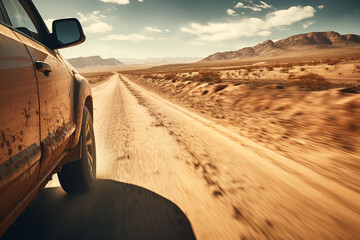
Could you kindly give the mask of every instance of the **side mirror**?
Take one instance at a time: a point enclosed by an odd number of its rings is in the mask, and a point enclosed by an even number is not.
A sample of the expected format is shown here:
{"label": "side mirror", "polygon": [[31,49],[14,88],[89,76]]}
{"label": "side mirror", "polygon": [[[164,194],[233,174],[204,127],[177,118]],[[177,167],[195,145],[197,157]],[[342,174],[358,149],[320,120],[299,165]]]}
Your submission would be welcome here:
{"label": "side mirror", "polygon": [[74,46],[80,44],[84,42],[86,38],[83,31],[82,27],[80,23],[77,19],[73,18],[68,18],[70,19],[62,19],[53,21],[52,27],[53,29],[53,49],[59,49]]}

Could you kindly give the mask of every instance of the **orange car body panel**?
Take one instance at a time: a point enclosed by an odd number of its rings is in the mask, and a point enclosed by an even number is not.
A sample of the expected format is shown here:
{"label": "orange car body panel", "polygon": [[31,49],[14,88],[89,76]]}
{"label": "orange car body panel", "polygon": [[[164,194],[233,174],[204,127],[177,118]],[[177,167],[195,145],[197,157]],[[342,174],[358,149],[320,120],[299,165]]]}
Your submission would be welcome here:
{"label": "orange car body panel", "polygon": [[[54,173],[58,172],[63,164],[80,158],[79,141],[84,106],[88,107],[93,115],[91,89],[88,81],[78,74],[74,68],[61,56],[57,50],[53,50],[10,26],[0,22],[0,237],[19,215],[34,199]],[[39,60],[52,66],[52,71],[48,74],[36,70],[36,64]],[[32,3],[28,0],[30,8]],[[34,15],[38,14],[34,9]]]}
{"label": "orange car body panel", "polygon": [[1,105],[0,116],[0,132],[1,136],[0,161],[0,222],[18,204],[24,196],[24,192],[28,192],[35,184],[37,180],[40,167],[40,159],[41,155],[40,142],[39,113],[38,91],[36,78],[32,60],[23,44],[11,30],[5,26],[0,24],[0,101]]}

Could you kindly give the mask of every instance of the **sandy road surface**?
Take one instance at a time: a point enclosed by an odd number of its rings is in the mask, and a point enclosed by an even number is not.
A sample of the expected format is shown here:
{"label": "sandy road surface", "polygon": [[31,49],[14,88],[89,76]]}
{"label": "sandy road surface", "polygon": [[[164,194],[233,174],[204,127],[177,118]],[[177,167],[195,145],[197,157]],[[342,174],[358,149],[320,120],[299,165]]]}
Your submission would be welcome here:
{"label": "sandy road surface", "polygon": [[95,105],[95,131],[97,143],[98,173],[99,178],[112,180],[99,180],[94,191],[84,196],[68,197],[60,188],[47,188],[11,229],[7,236],[10,240],[13,236],[37,236],[48,238],[70,239],[75,238],[120,239],[193,239],[192,230],[198,239],[360,239],[360,194],[327,179],[308,169],[231,132],[226,129],[169,102],[139,87],[123,76],[114,75],[110,80],[93,89]]}

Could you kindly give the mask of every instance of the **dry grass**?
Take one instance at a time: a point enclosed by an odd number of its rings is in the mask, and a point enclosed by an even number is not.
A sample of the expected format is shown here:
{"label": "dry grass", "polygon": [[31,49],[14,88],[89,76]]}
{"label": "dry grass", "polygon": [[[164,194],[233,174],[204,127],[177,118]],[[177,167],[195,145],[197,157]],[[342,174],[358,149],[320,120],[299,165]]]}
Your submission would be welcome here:
{"label": "dry grass", "polygon": [[[360,94],[360,78],[342,83],[342,79],[333,79],[325,75],[324,64],[315,68],[306,67],[307,72],[301,71],[299,67],[294,68],[290,74],[279,74],[283,79],[253,79],[253,73],[259,72],[260,68],[253,67],[253,72],[249,74],[251,79],[236,79],[230,80],[224,79],[222,84],[211,83],[219,77],[219,73],[208,73],[200,72],[194,75],[198,81],[212,82],[209,84],[199,84],[194,79],[189,82],[172,84],[168,81],[163,80],[155,81],[138,79],[139,84],[147,85],[178,103],[225,125],[235,127],[241,135],[264,145],[296,160],[305,161],[306,166],[323,166],[325,170],[323,173],[335,179],[341,179],[342,183],[360,189],[360,184],[354,184],[358,168],[358,158],[352,161],[352,156],[359,156],[359,137],[360,127],[358,119],[360,112],[360,99],[355,94]],[[354,73],[356,63],[344,66]],[[308,158],[310,153],[315,149],[314,158]],[[277,74],[281,68],[277,68],[270,75]],[[241,71],[242,76],[247,71],[244,66]],[[228,69],[221,70],[226,77]],[[333,162],[335,167],[329,167],[329,162]],[[350,180],[345,179],[352,173]],[[343,166],[339,164],[340,160],[344,162]],[[317,155],[324,152],[324,156]],[[338,68],[342,69],[341,63]],[[328,160],[325,156],[330,156]]]}
{"label": "dry grass", "polygon": [[202,82],[220,83],[222,82],[221,75],[218,71],[206,70],[208,71],[201,71],[192,78],[193,81]]}
{"label": "dry grass", "polygon": [[227,87],[229,86],[227,85],[216,85],[214,92],[218,92],[226,88]]}
{"label": "dry grass", "polygon": [[289,60],[283,59],[274,61],[252,62],[247,62],[240,65],[230,65],[227,61],[217,67],[209,64],[200,66],[196,65],[181,65],[183,69],[174,69],[172,65],[167,67],[160,67],[152,69],[145,69],[141,72],[135,72],[139,76],[143,76],[143,79],[149,78],[154,82],[161,82],[165,81],[194,83],[199,82],[214,84],[221,84],[246,85],[255,88],[262,87],[270,89],[287,88],[291,86],[298,86],[299,90],[308,91],[312,90],[316,91],[334,88],[343,88],[360,85],[356,80],[360,78],[360,54],[355,54],[351,53],[350,57],[345,55],[338,55],[331,57],[328,55],[317,58],[298,58]]}
{"label": "dry grass", "polygon": [[288,80],[292,80],[295,79],[295,75],[293,74],[289,74],[288,76]]}
{"label": "dry grass", "polygon": [[355,65],[355,70],[358,72],[360,72],[360,65]]}
{"label": "dry grass", "polygon": [[89,82],[92,87],[97,85],[109,79],[112,75],[112,73],[108,73],[98,72],[100,73],[94,72],[96,73],[83,73],[82,76],[84,76]]}
{"label": "dry grass", "polygon": [[177,78],[177,75],[176,74],[171,72],[171,73],[164,74],[163,77],[164,80],[172,80]]}
{"label": "dry grass", "polygon": [[342,59],[338,58],[333,58],[329,59],[326,59],[322,61],[321,62],[321,63],[331,65],[335,65],[341,62]]}
{"label": "dry grass", "polygon": [[315,90],[315,91],[319,90],[323,90],[328,89],[331,84],[331,83],[326,80],[323,76],[316,74],[312,73],[308,73],[300,76],[294,77],[292,79],[296,80],[292,82],[292,85],[297,86],[303,89],[308,90]]}
{"label": "dry grass", "polygon": [[280,72],[281,73],[289,73],[289,69],[285,67],[281,69]]}
{"label": "dry grass", "polygon": [[153,74],[144,74],[142,77],[146,79],[151,78],[151,79],[155,77],[154,76]]}

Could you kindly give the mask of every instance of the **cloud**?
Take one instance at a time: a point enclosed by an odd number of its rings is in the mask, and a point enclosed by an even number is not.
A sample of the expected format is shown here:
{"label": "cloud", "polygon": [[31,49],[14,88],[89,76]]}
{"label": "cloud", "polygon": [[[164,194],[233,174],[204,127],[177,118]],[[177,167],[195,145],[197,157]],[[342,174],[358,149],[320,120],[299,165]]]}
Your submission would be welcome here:
{"label": "cloud", "polygon": [[231,9],[227,9],[226,13],[230,16],[237,16],[238,15],[235,11]]}
{"label": "cloud", "polygon": [[117,9],[117,7],[113,5],[111,6],[108,8],[107,7],[107,11],[110,11],[108,12],[113,11]]}
{"label": "cloud", "polygon": [[197,36],[193,39],[193,43],[201,43],[215,41],[235,40],[241,37],[264,36],[270,35],[273,28],[279,28],[291,25],[302,20],[314,17],[316,10],[310,6],[301,7],[303,6],[293,6],[288,9],[275,11],[266,15],[265,19],[255,18],[245,18],[231,22],[214,22],[203,25],[198,23],[193,23],[185,27],[180,28],[182,31]]}
{"label": "cloud", "polygon": [[126,34],[109,35],[101,39],[101,40],[110,41],[108,40],[126,41],[130,41],[136,43],[144,41],[159,40],[153,37],[150,37],[139,34],[133,33],[135,34],[131,34],[125,35]]}
{"label": "cloud", "polygon": [[140,2],[144,2],[144,0],[137,0]]}
{"label": "cloud", "polygon": [[246,6],[242,3],[240,2],[234,7],[236,8],[251,9],[249,10],[256,11],[262,11],[262,9],[254,6]]}
{"label": "cloud", "polygon": [[304,29],[305,27],[305,29],[317,22],[314,21],[309,21],[307,22],[302,25]]}
{"label": "cloud", "polygon": [[235,8],[243,8],[244,6],[244,4],[240,2],[236,4]]}
{"label": "cloud", "polygon": [[160,33],[162,32],[162,30],[158,28],[152,27],[145,27],[145,30],[149,32]]}
{"label": "cloud", "polygon": [[265,31],[261,31],[257,33],[257,36],[262,36],[263,37],[268,36],[272,34],[272,32],[267,30],[263,30]]}
{"label": "cloud", "polygon": [[269,13],[266,18],[266,22],[270,27],[287,26],[291,25],[296,22],[306,19],[314,17],[314,15],[316,11],[312,6],[307,6],[303,7],[299,6],[293,6],[288,9],[284,10],[279,10],[272,13]]}
{"label": "cloud", "polygon": [[86,14],[79,12],[77,14],[79,17],[79,21],[83,24],[81,25],[85,25],[84,30],[85,33],[103,33],[108,32],[113,30],[113,27],[109,24],[102,21],[106,16],[100,14],[100,11],[93,11],[92,13]]}
{"label": "cloud", "polygon": [[264,9],[268,9],[273,8],[273,6],[268,4],[263,1],[260,1],[260,4],[254,4],[251,0],[250,3],[252,5],[245,5],[241,2],[238,2],[235,7],[236,8],[249,9],[253,11],[257,11],[258,12],[263,10]]}
{"label": "cloud", "polygon": [[110,25],[106,23],[102,22],[94,22],[96,23],[91,23],[89,26],[85,27],[84,28],[84,32],[87,33],[103,33],[108,32],[113,30],[113,27]]}
{"label": "cloud", "polygon": [[319,5],[317,8],[321,10],[322,9],[324,8],[324,5]]}
{"label": "cloud", "polygon": [[99,21],[104,18],[106,18],[106,16],[100,14],[100,11],[93,11],[92,13],[86,14],[86,15],[80,12],[75,13],[80,17],[78,18],[81,23],[89,22],[94,21]]}
{"label": "cloud", "polygon": [[255,6],[259,7],[263,9],[268,9],[273,8],[273,6],[266,3],[262,1],[259,2],[262,4],[258,5]]}
{"label": "cloud", "polygon": [[165,29],[165,32],[169,33],[171,31],[169,29]]}
{"label": "cloud", "polygon": [[113,3],[121,5],[125,5],[130,3],[129,0],[100,0],[101,2],[108,3]]}
{"label": "cloud", "polygon": [[109,35],[105,37],[101,38],[101,40],[106,41],[110,41],[114,40],[121,41],[127,41],[135,43],[137,43],[145,41],[164,40],[169,40],[166,38],[158,38],[146,36],[141,34],[133,33],[131,34],[117,34]]}

